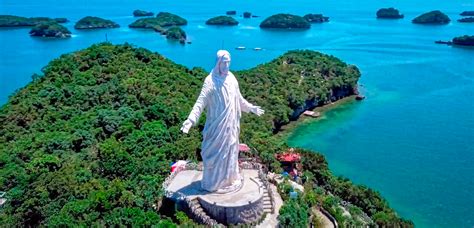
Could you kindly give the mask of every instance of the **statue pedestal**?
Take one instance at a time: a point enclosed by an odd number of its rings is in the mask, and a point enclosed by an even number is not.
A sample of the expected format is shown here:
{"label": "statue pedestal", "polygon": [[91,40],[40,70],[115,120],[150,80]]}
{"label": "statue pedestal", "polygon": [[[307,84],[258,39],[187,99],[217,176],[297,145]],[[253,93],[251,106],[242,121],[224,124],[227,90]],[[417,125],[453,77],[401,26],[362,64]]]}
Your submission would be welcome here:
{"label": "statue pedestal", "polygon": [[230,224],[239,224],[243,223],[247,224],[256,222],[260,220],[264,213],[264,196],[266,189],[259,177],[258,170],[252,169],[242,169],[241,171],[244,178],[244,182],[242,188],[233,192],[227,193],[211,193],[201,189],[202,172],[197,170],[185,170],[178,172],[165,188],[167,197],[179,203],[186,203],[195,217],[204,217],[208,216],[219,223],[227,225]]}

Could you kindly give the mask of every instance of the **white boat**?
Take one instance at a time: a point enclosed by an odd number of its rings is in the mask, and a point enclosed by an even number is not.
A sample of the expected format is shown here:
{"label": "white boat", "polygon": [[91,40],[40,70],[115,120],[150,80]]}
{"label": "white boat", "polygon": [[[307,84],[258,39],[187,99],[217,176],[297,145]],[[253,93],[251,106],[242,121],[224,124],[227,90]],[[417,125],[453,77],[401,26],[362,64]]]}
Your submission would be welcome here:
{"label": "white boat", "polygon": [[255,51],[259,51],[263,49],[259,47],[255,47],[254,49]]}
{"label": "white boat", "polygon": [[240,47],[236,47],[236,50],[244,50],[247,48],[243,46],[238,46]]}
{"label": "white boat", "polygon": [[320,116],[320,113],[318,112],[312,111],[306,110],[308,111],[304,111],[303,114],[307,116],[315,117],[315,118]]}

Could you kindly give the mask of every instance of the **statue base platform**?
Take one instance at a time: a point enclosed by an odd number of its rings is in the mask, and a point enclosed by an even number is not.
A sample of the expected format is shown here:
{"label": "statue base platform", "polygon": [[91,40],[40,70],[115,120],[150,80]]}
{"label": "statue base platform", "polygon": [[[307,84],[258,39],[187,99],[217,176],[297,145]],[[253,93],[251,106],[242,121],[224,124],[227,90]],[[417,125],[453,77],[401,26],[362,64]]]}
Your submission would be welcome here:
{"label": "statue base platform", "polygon": [[208,224],[216,224],[215,222],[226,225],[233,224],[247,224],[254,223],[262,219],[264,212],[264,197],[267,190],[263,184],[259,177],[259,171],[255,169],[240,169],[244,179],[242,187],[232,192],[226,193],[214,193],[206,191],[201,188],[202,171],[196,170],[185,170],[177,172],[165,188],[167,197],[178,203],[184,203],[195,217],[203,223]]}

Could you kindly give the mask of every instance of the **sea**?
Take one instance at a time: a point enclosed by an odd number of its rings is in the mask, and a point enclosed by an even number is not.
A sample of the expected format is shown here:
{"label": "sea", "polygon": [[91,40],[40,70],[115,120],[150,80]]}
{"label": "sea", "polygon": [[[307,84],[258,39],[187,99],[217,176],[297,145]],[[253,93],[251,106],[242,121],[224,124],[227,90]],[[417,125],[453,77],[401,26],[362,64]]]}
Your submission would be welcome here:
{"label": "sea", "polygon": [[[463,10],[474,10],[474,0],[304,0],[233,0],[174,0],[170,1],[150,0],[59,0],[0,0],[0,14],[26,16],[67,17],[70,21],[64,25],[74,34],[68,39],[54,39],[30,37],[28,28],[0,28],[0,105],[7,103],[9,97],[30,82],[33,74],[41,74],[42,67],[61,55],[86,48],[93,44],[106,41],[116,44],[128,43],[154,51],[177,63],[191,68],[197,66],[209,70],[213,67],[216,51],[220,49],[230,50],[232,57],[231,70],[248,69],[269,61],[290,50],[309,49],[332,55],[358,67],[361,71],[360,90],[367,98],[361,102],[349,102],[327,111],[319,119],[301,124],[289,134],[288,145],[316,150],[325,155],[334,174],[350,178],[354,183],[365,185],[379,191],[400,216],[412,220],[417,227],[474,227],[474,49],[435,44],[436,40],[448,40],[461,35],[474,35],[474,24],[456,22]],[[184,45],[168,40],[154,31],[127,28],[135,19],[131,13],[136,9],[177,14],[188,20],[188,24],[183,27],[191,44]],[[277,13],[289,13],[303,16],[308,13],[320,13],[331,18],[327,23],[315,24],[308,30],[261,30],[258,25],[264,18]],[[97,16],[117,22],[121,28],[86,31],[73,29],[75,22],[86,16]],[[410,23],[414,17],[431,10],[440,10],[451,18],[451,23],[444,25],[419,25]],[[239,25],[230,27],[208,26],[204,22],[211,17],[223,15],[230,10],[236,10]],[[376,20],[376,10],[386,7],[395,7],[406,17],[398,20]],[[245,10],[258,17],[246,19],[241,16]],[[246,50],[235,50],[242,45]]]}

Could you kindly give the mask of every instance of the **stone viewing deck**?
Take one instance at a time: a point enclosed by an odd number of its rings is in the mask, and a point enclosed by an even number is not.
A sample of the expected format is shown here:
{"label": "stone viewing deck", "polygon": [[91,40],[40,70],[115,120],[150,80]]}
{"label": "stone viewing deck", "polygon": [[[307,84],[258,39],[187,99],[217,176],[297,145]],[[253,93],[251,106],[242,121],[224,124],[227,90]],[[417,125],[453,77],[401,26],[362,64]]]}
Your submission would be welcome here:
{"label": "stone viewing deck", "polygon": [[164,187],[167,197],[176,202],[179,206],[184,207],[197,222],[207,225],[219,225],[242,224],[257,225],[265,219],[265,214],[270,214],[274,213],[273,192],[269,186],[266,177],[258,166],[247,165],[247,167],[241,167],[241,173],[244,178],[243,186],[239,189],[233,192],[227,193],[212,193],[201,189],[202,172],[197,167],[191,168],[188,167],[184,170],[173,173],[165,182]]}

